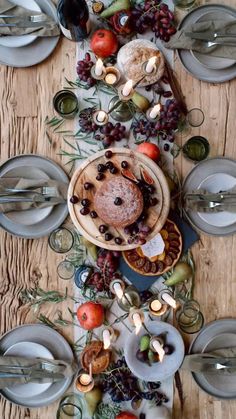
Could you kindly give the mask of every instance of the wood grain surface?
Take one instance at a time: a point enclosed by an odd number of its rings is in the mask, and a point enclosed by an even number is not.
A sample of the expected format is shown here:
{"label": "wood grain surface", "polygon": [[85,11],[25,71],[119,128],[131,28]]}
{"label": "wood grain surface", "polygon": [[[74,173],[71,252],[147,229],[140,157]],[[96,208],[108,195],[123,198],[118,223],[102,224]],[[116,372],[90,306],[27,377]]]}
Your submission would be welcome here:
{"label": "wood grain surface", "polygon": [[[68,40],[62,39],[53,54],[43,63],[28,69],[14,69],[0,65],[0,135],[1,141],[0,148],[1,162],[19,153],[36,153],[52,158],[60,164],[61,158],[58,154],[62,140],[59,136],[53,135],[51,145],[46,137],[44,119],[53,115],[52,106],[52,97],[55,92],[63,87],[65,76],[73,80],[75,76],[76,45]],[[64,290],[65,284],[57,277],[56,266],[63,257],[52,252],[48,247],[46,238],[38,240],[25,240],[12,237],[1,230],[0,235],[0,326],[1,334],[17,325],[35,321],[28,307],[20,305],[19,298],[20,290],[38,285],[45,289],[53,289]],[[235,303],[236,287],[235,273],[236,269],[236,236],[221,238],[208,237],[202,235],[199,242],[194,245],[193,252],[197,268],[194,296],[199,301],[206,322],[225,317],[236,317],[236,307]],[[179,144],[183,143],[192,135],[201,134],[209,140],[211,147],[210,156],[224,155],[236,159],[235,123],[236,107],[235,93],[236,89],[236,80],[219,85],[204,83],[193,78],[184,70],[176,57],[175,69],[189,108],[198,107],[202,109],[205,115],[204,124],[199,128],[195,128],[179,138]],[[185,401],[184,414],[181,414],[177,395],[172,416],[176,419],[236,419],[236,401],[219,401],[203,393],[197,386],[188,372],[181,374],[183,385]],[[55,419],[58,402],[47,408],[29,410],[17,407],[1,399],[0,404],[0,419]],[[194,166],[180,156],[177,160],[177,165],[182,178]],[[48,306],[44,308],[44,315],[53,315],[52,310],[56,311],[56,307]],[[236,6],[235,0],[227,0],[228,5]],[[67,304],[59,304],[61,310],[65,312]],[[73,332],[66,329],[67,338]],[[186,344],[191,340],[186,335]],[[213,0],[204,3],[217,3]],[[72,126],[70,121],[68,127]]]}

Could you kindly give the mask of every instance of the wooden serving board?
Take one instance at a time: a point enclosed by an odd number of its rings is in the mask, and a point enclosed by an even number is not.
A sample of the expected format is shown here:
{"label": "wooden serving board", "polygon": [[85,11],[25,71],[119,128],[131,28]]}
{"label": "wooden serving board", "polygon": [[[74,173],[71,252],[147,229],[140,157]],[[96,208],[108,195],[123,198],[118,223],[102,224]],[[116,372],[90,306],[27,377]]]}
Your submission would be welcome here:
{"label": "wooden serving board", "polygon": [[[105,150],[100,151],[87,159],[75,172],[71,180],[68,191],[68,205],[71,218],[75,226],[84,237],[96,245],[111,250],[119,250],[119,251],[131,249],[138,247],[137,243],[127,244],[128,236],[124,233],[123,228],[117,228],[109,227],[109,232],[115,237],[122,237],[124,242],[120,245],[116,245],[113,238],[111,241],[105,241],[104,236],[99,231],[98,226],[105,223],[99,218],[92,219],[90,215],[83,216],[80,212],[82,207],[80,202],[74,205],[70,201],[71,196],[76,195],[80,201],[86,197],[91,201],[90,210],[96,210],[93,206],[94,196],[96,192],[101,186],[103,181],[96,181],[97,171],[97,167],[100,162],[104,164],[109,160],[117,167],[118,173],[114,175],[107,171],[105,173],[105,179],[109,179],[113,177],[121,174],[121,163],[124,159],[129,163],[129,167],[132,172],[137,178],[141,178],[140,168],[143,167],[153,179],[156,191],[153,197],[157,197],[158,201],[157,205],[148,209],[148,216],[145,222],[152,229],[146,240],[148,241],[160,231],[166,220],[169,212],[170,204],[170,195],[168,185],[164,174],[157,164],[150,159],[146,155],[123,148],[110,148],[113,154],[111,159],[106,159],[105,154]],[[89,190],[84,190],[84,182],[91,182],[94,186]]]}

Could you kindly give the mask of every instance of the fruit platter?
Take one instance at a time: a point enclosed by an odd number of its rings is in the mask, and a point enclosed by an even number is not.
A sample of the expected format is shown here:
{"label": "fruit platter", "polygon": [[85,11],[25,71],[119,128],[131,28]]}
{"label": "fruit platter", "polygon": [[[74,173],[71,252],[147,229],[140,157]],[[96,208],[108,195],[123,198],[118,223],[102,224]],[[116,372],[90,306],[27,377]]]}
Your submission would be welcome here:
{"label": "fruit platter", "polygon": [[160,232],[165,244],[164,251],[160,254],[149,258],[145,256],[143,252],[141,247],[132,250],[124,251],[123,254],[124,259],[131,269],[145,276],[160,275],[166,272],[175,266],[179,259],[182,251],[182,239],[181,234],[175,223],[167,219],[163,227]]}
{"label": "fruit platter", "polygon": [[114,148],[96,153],[85,161],[75,172],[70,183],[68,193],[68,205],[71,218],[76,227],[83,236],[96,245],[110,250],[125,250],[134,248],[145,243],[158,233],[164,225],[169,211],[170,197],[167,181],[163,172],[154,162],[145,155],[125,149]]}
{"label": "fruit platter", "polygon": [[[184,356],[184,344],[181,335],[173,326],[168,323],[162,322],[152,322],[147,322],[145,326],[138,335],[132,333],[127,339],[125,347],[125,358],[128,366],[135,375],[141,379],[155,382],[165,379],[174,374],[178,369],[182,363]],[[159,342],[159,349],[154,350],[153,345],[155,346],[155,341]]]}

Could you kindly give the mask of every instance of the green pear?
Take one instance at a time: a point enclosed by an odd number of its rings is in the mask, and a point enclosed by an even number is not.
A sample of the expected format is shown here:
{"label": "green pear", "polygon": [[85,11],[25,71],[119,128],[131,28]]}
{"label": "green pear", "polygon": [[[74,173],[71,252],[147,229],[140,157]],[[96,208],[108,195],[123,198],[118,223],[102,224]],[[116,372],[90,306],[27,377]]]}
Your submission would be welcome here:
{"label": "green pear", "polygon": [[131,99],[136,106],[143,111],[145,111],[150,108],[150,103],[148,99],[146,97],[135,91]]}
{"label": "green pear", "polygon": [[113,2],[112,3],[112,4],[101,13],[100,16],[103,18],[108,18],[112,16],[116,13],[122,10],[126,10],[130,9],[131,5],[129,0],[117,0]]}
{"label": "green pear", "polygon": [[101,402],[102,398],[102,392],[99,387],[94,387],[92,390],[86,393],[85,393],[84,397],[87,405],[88,413],[93,417],[99,403]]}
{"label": "green pear", "polygon": [[139,345],[139,348],[141,352],[146,351],[148,348],[149,350],[150,342],[150,337],[147,335],[145,335],[141,337]]}

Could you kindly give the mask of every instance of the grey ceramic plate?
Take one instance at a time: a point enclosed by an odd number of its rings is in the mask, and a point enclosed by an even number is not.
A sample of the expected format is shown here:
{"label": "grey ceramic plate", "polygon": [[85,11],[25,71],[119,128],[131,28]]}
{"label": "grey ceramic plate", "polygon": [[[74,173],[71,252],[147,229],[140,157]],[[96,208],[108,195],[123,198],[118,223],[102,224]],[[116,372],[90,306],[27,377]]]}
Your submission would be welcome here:
{"label": "grey ceramic plate", "polygon": [[[236,77],[236,64],[224,69],[213,69],[207,68],[195,59],[192,54],[190,50],[178,50],[177,53],[181,62],[184,67],[191,75],[200,80],[208,82],[217,83],[221,83],[232,79]],[[207,13],[218,13],[222,15],[232,16],[236,19],[236,10],[228,6],[220,5],[215,5],[212,4],[208,5],[201,6],[193,10],[186,15],[179,25],[179,29],[182,29],[189,25],[194,23]]]}
{"label": "grey ceramic plate", "polygon": [[[46,219],[43,220],[32,225],[24,225],[15,223],[5,216],[0,213],[0,227],[1,227],[8,232],[14,235],[25,238],[38,238],[49,235],[53,230],[60,226],[68,215],[68,210],[66,202],[65,204],[56,205],[52,210]],[[35,167],[42,170],[44,172],[52,179],[62,182],[69,183],[68,177],[61,167],[51,160],[41,156],[29,154],[31,155],[19,155],[8,160],[0,166],[0,177],[2,176],[11,169],[22,167]]]}
{"label": "grey ceramic plate", "polygon": [[126,341],[124,352],[126,361],[128,366],[134,375],[143,380],[153,382],[162,380],[174,375],[182,363],[185,351],[183,340],[178,330],[171,325],[167,323],[159,321],[152,321],[146,324],[148,330],[154,335],[166,334],[166,343],[172,345],[176,350],[170,355],[165,355],[162,362],[155,363],[150,366],[140,361],[136,358],[136,354],[139,347],[140,336],[147,334],[145,329],[142,328],[138,336],[133,332]]}
{"label": "grey ceramic plate", "polygon": [[[220,320],[217,320],[210,323],[205,326],[194,340],[190,348],[189,353],[198,353],[207,352],[219,349],[236,346],[236,319],[224,319]],[[236,375],[221,375],[220,373],[214,374],[208,374],[192,373],[194,379],[199,386],[207,393],[216,398],[231,399],[236,399]]]}
{"label": "grey ceramic plate", "polygon": [[[60,359],[65,361],[72,362],[73,358],[73,353],[67,341],[57,332],[48,326],[39,324],[29,324],[14,328],[5,334],[0,339],[0,354],[3,354],[8,348],[16,343],[26,341],[40,344],[47,348],[52,354],[55,359]],[[31,408],[46,406],[54,402],[63,395],[71,384],[72,378],[66,378],[64,380],[54,383],[46,390],[36,396],[22,399],[15,396],[6,390],[1,390],[0,393],[4,397],[11,402],[15,404]]]}
{"label": "grey ceramic plate", "polygon": [[[183,193],[198,189],[199,185],[209,176],[218,173],[224,173],[236,177],[236,161],[223,157],[214,158],[205,160],[196,165],[189,173],[185,179],[183,183]],[[205,234],[217,236],[222,236],[231,235],[236,232],[236,223],[231,224],[223,227],[219,227],[209,224],[200,217],[198,212],[191,211],[185,211],[185,215],[188,220],[194,228]]]}
{"label": "grey ceramic plate", "polygon": [[[0,63],[8,66],[17,67],[27,67],[32,66],[41,62],[49,56],[55,48],[59,40],[59,36],[55,37],[39,37],[32,43],[26,46],[18,48],[11,48],[0,46]],[[51,0],[36,0],[36,2],[43,12],[54,18],[57,22],[57,15],[55,6]]]}

